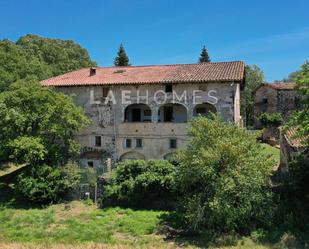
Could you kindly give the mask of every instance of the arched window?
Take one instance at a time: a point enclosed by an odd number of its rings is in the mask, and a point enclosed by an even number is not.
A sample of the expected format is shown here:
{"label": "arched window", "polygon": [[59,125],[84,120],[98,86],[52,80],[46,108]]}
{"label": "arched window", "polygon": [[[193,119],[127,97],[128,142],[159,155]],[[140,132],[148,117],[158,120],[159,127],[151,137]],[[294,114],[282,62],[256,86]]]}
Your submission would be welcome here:
{"label": "arched window", "polygon": [[168,103],[170,104],[166,104],[162,105],[159,109],[158,116],[158,121],[161,122],[167,122],[182,123],[187,122],[187,111],[186,107],[181,104],[175,103]]}
{"label": "arched window", "polygon": [[131,104],[125,108],[124,117],[124,122],[151,122],[151,110],[149,106],[145,104]]}
{"label": "arched window", "polygon": [[205,116],[209,116],[211,112],[212,113],[216,113],[217,111],[215,106],[209,103],[204,103],[200,104],[197,104],[194,109],[194,116],[200,116],[198,115]]}
{"label": "arched window", "polygon": [[120,157],[120,161],[127,160],[145,160],[145,156],[142,154],[138,152],[132,151],[128,151],[130,152],[127,152],[121,155]]}

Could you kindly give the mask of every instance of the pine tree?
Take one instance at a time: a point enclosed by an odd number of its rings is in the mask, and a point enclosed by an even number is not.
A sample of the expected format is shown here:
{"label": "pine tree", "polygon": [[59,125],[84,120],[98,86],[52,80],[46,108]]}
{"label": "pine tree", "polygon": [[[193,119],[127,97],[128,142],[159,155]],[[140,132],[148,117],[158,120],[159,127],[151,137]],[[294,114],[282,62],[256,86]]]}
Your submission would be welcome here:
{"label": "pine tree", "polygon": [[210,61],[210,59],[206,48],[205,47],[204,45],[203,48],[199,58],[199,63],[211,62]]}
{"label": "pine tree", "polygon": [[116,58],[114,60],[114,65],[117,66],[130,66],[131,64],[129,63],[129,59],[125,51],[125,49],[122,43],[121,42]]}

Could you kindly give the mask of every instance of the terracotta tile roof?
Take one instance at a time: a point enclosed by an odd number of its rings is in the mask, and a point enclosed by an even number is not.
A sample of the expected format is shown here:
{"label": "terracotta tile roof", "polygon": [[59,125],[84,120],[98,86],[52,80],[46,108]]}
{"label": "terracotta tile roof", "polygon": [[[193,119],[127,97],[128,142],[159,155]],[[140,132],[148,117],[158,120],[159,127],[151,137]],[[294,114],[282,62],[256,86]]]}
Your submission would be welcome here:
{"label": "terracotta tile roof", "polygon": [[97,67],[95,75],[90,76],[90,68],[86,68],[41,81],[42,85],[47,86],[64,86],[87,85],[101,85],[124,84],[145,84],[168,83],[179,83],[202,82],[223,82],[242,81],[244,78],[244,63],[240,61],[236,61],[232,62],[219,62],[213,63],[191,64],[158,65],[150,66],[111,67]]}
{"label": "terracotta tile roof", "polygon": [[297,137],[297,129],[294,127],[287,129],[284,133],[285,138],[291,147],[298,148],[303,148],[304,146],[305,141],[306,143],[306,138],[304,137]]}
{"label": "terracotta tile roof", "polygon": [[266,83],[262,85],[267,86],[277,90],[293,90],[295,86],[295,83],[289,82],[278,82],[274,83]]}

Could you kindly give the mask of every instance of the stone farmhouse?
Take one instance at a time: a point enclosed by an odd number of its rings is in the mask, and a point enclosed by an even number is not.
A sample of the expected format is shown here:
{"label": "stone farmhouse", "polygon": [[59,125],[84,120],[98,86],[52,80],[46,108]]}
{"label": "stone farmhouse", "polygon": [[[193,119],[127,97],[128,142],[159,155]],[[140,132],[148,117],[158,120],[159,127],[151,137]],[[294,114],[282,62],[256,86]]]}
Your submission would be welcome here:
{"label": "stone farmhouse", "polygon": [[259,116],[263,113],[281,113],[282,117],[286,120],[292,112],[300,107],[300,99],[298,95],[294,89],[295,85],[294,83],[265,83],[260,86],[256,91],[254,97],[254,125],[256,129],[261,129],[262,127],[259,120]]}
{"label": "stone farmhouse", "polygon": [[100,167],[108,157],[115,161],[127,159],[170,159],[177,148],[182,148],[187,144],[189,139],[187,135],[188,121],[197,115],[207,115],[211,112],[218,112],[225,121],[241,125],[242,121],[240,113],[240,94],[244,87],[245,64],[239,60],[232,62],[227,62],[146,66],[110,67],[87,68],[68,73],[42,81],[42,86],[53,87],[60,91],[73,97],[76,104],[83,108],[85,112],[92,120],[92,124],[76,136],[82,148],[79,162],[83,165],[91,167]]}

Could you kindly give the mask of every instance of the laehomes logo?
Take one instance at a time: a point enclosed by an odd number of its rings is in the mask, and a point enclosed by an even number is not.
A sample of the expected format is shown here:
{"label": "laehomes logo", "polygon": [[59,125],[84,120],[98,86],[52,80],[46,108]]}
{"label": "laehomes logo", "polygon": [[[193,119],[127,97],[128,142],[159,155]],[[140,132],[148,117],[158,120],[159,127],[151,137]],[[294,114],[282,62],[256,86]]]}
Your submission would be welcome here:
{"label": "laehomes logo", "polygon": [[[197,90],[193,90],[189,95],[187,90],[182,91],[180,94],[173,90],[172,92],[168,93],[162,90],[158,90],[150,95],[148,90],[142,92],[142,93],[138,90],[133,93],[132,91],[128,90],[122,90],[121,93],[121,99],[120,97],[121,104],[126,105],[133,104],[138,103],[136,104],[142,103],[149,104],[150,101],[154,102],[158,105],[169,103],[179,103],[188,104],[188,97],[191,96],[192,98],[192,102],[194,105],[203,103],[203,96],[205,96],[205,91]],[[106,97],[102,100],[96,100],[94,96],[94,90],[90,90],[90,104],[107,104],[111,103],[114,105],[118,104],[114,94],[112,90],[109,91]],[[217,90],[211,90],[206,93],[207,98],[207,102],[214,105],[218,103]]]}

